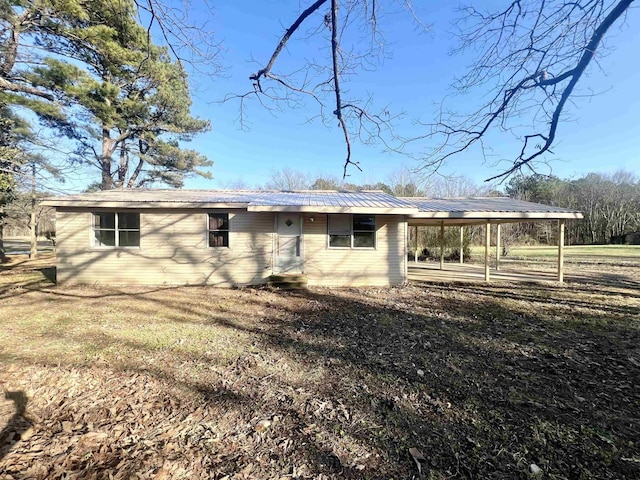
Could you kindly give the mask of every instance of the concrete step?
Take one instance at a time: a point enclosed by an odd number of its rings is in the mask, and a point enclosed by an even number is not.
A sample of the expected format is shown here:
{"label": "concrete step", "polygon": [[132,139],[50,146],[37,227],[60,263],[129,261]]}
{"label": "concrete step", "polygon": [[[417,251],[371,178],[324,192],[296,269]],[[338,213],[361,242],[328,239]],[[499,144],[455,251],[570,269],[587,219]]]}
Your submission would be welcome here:
{"label": "concrete step", "polygon": [[274,288],[285,290],[307,289],[307,277],[303,274],[274,274],[269,277],[268,285]]}

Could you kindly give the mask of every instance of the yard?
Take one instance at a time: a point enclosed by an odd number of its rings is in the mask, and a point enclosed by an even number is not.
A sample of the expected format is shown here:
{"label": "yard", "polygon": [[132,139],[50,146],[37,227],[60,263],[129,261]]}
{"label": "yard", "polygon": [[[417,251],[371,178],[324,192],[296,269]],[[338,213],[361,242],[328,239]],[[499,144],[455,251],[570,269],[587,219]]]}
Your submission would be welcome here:
{"label": "yard", "polygon": [[[640,245],[573,245],[564,247],[564,259],[567,264],[576,263],[596,264],[607,263],[620,263],[629,265],[640,264]],[[511,247],[507,256],[501,257],[501,262],[513,263],[534,262],[557,262],[558,246],[541,246],[515,246]],[[481,261],[484,256],[484,246],[474,245],[471,250],[475,259]],[[495,258],[495,245],[491,247],[490,255]]]}
{"label": "yard", "polygon": [[33,263],[18,257],[0,271],[0,376],[6,397],[0,403],[0,479],[19,478],[256,478],[420,478],[418,463],[424,478],[531,478],[531,469],[540,468],[539,479],[640,479],[640,273],[634,260],[607,266],[568,264],[578,281],[566,284],[425,284],[386,289],[315,289],[304,293],[273,292],[266,289],[54,287],[50,256]]}

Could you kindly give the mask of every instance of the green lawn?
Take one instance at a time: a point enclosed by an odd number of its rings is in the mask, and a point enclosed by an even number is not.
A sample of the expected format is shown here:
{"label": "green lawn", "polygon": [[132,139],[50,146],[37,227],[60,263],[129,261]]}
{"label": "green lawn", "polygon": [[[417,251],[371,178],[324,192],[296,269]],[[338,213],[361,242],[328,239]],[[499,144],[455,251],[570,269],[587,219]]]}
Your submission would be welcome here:
{"label": "green lawn", "polygon": [[[578,246],[565,246],[565,256],[569,257],[573,256],[586,257],[594,256],[595,257],[627,257],[640,258],[640,246],[626,245],[580,245]],[[558,250],[557,246],[529,246],[525,247],[518,247],[512,248],[509,254],[511,256],[536,257],[553,257],[557,256]]]}
{"label": "green lawn", "polygon": [[[633,261],[640,258],[640,246],[636,245],[581,245],[577,246],[565,246],[564,252],[566,260],[591,261],[595,262],[611,260],[624,260]],[[558,253],[558,246],[519,246],[511,248],[506,258],[530,260],[540,259],[543,260],[556,258]],[[482,256],[484,253],[484,246],[475,245],[471,247],[473,256]],[[495,246],[492,246],[491,251],[493,257],[495,254]]]}

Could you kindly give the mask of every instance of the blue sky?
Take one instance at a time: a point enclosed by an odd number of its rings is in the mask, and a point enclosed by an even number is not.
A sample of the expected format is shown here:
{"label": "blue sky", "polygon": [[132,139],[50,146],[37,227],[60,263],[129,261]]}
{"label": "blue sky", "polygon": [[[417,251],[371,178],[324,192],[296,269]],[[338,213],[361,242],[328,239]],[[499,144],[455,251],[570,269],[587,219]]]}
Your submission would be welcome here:
{"label": "blue sky", "polygon": [[[292,168],[314,175],[341,177],[345,154],[341,133],[333,120],[329,129],[318,121],[308,122],[318,113],[312,103],[279,112],[269,112],[252,100],[245,109],[246,129],[241,129],[238,121],[239,105],[237,101],[219,102],[227,95],[245,93],[252,88],[248,76],[259,68],[251,59],[264,63],[268,60],[283,31],[311,0],[219,0],[214,2],[211,26],[224,49],[220,61],[225,70],[223,75],[191,74],[194,90],[193,113],[212,122],[213,129],[185,146],[199,150],[215,162],[211,170],[215,180],[197,178],[187,179],[186,188],[224,188],[239,180],[251,187],[266,183],[273,169]],[[640,8],[630,11],[623,29],[615,28],[607,43],[614,50],[600,60],[601,69],[591,68],[580,86],[582,95],[594,90],[599,95],[576,98],[568,110],[572,119],[560,126],[550,169],[541,168],[540,173],[552,173],[561,177],[575,177],[591,171],[610,172],[623,169],[640,172],[640,96],[636,93],[640,80],[640,64],[637,52],[640,45]],[[433,121],[437,105],[452,92],[450,85],[455,77],[462,75],[473,59],[467,56],[447,54],[456,44],[451,23],[456,13],[454,2],[413,2],[416,14],[430,27],[427,34],[419,28],[397,0],[394,7],[379,19],[379,26],[387,41],[388,55],[375,71],[362,71],[351,77],[344,87],[361,97],[371,94],[379,106],[387,106],[391,112],[406,112],[396,131],[405,136],[420,135],[425,129],[415,125],[414,120]],[[380,145],[368,146],[353,142],[353,158],[362,165],[363,173],[351,168],[349,181],[359,183],[381,180],[402,166],[413,168],[419,164],[397,154],[383,153]],[[468,152],[451,159],[441,171],[446,174],[464,175],[479,183],[501,171],[499,166],[483,161],[477,152]],[[325,58],[329,53],[316,42],[302,39],[304,32],[297,32],[276,64],[273,72],[285,72],[296,68],[302,58]],[[507,158],[520,144],[502,135],[494,138],[491,146],[496,159]],[[454,99],[459,106],[473,108],[482,99],[472,95]]]}

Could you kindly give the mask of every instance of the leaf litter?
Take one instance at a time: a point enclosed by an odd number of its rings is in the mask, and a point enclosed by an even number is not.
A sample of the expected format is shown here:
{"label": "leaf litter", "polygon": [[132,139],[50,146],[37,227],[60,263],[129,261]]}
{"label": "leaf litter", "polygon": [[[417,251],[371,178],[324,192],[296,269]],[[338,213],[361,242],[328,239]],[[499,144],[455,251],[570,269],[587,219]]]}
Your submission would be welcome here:
{"label": "leaf litter", "polygon": [[256,289],[222,290],[204,287],[133,289],[40,286],[4,290],[0,311],[4,332],[0,338],[0,380],[5,393],[0,402],[0,479],[65,479],[284,478],[528,478],[532,475],[555,479],[576,478],[630,479],[640,477],[640,356],[638,275],[629,270],[620,285],[599,285],[596,278],[566,285],[436,284],[392,288],[318,289],[295,294]]}

